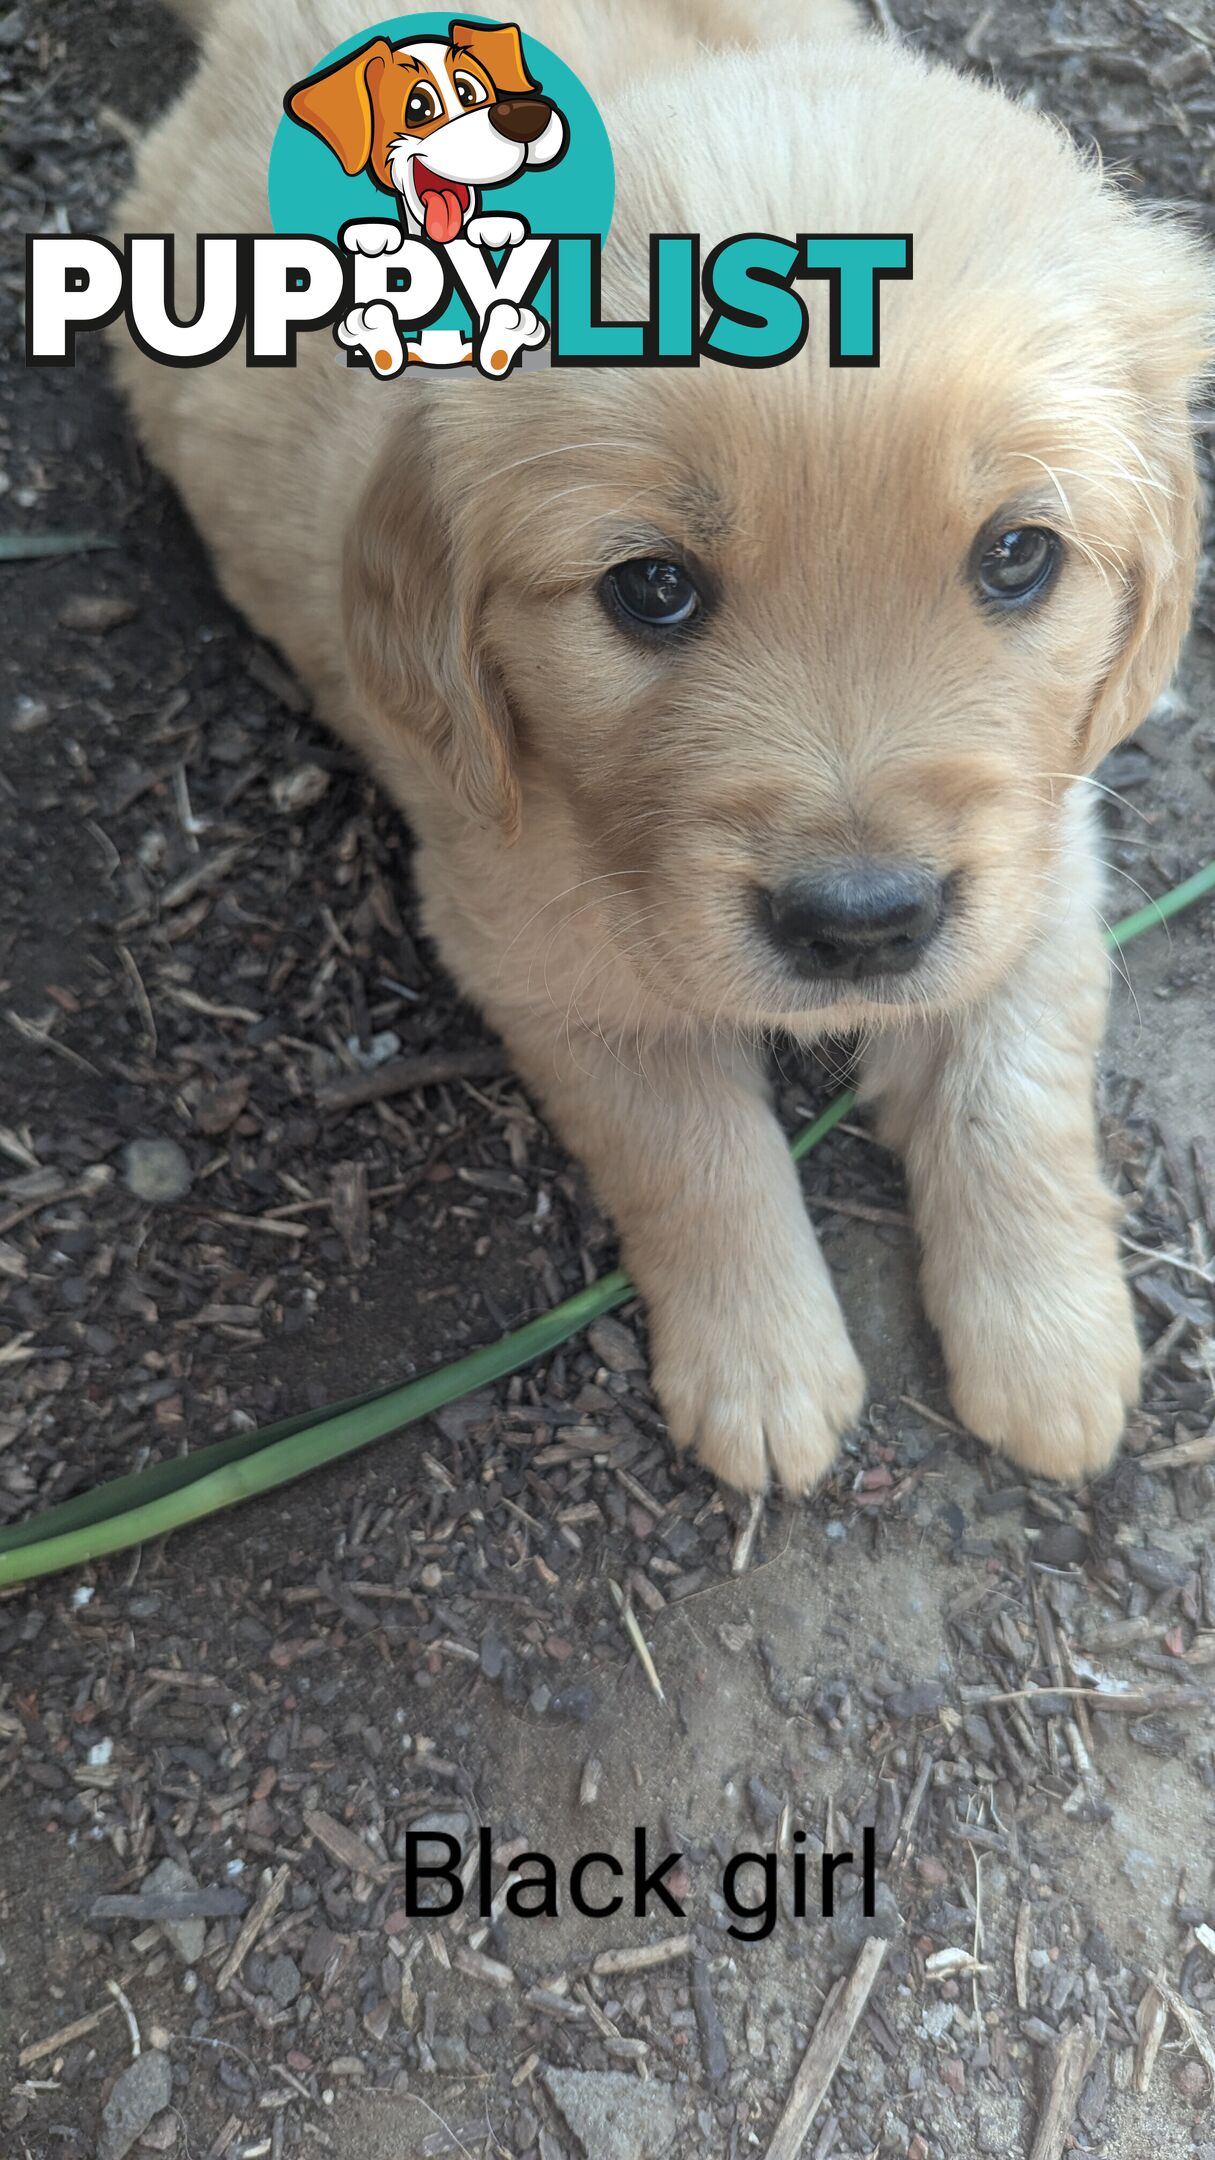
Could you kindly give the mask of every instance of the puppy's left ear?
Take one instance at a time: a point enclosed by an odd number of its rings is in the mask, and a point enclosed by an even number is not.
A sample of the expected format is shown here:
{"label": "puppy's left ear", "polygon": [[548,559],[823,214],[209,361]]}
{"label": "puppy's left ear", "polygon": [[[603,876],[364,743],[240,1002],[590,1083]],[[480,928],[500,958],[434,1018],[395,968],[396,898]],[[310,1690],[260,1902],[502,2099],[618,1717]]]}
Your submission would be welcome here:
{"label": "puppy's left ear", "polygon": [[442,492],[428,477],[428,459],[416,432],[398,437],[381,456],[345,536],[341,608],[350,676],[371,734],[372,759],[391,780],[393,765],[417,760],[439,780],[467,818],[514,838],[520,814],[514,723],[501,682],[483,646],[482,620],[486,598],[478,548],[453,546]]}
{"label": "puppy's left ear", "polygon": [[1127,324],[1124,348],[1133,371],[1136,399],[1144,418],[1138,428],[1130,475],[1141,497],[1135,557],[1128,569],[1127,619],[1123,640],[1091,711],[1081,751],[1082,770],[1088,771],[1140,725],[1172,676],[1189,623],[1201,546],[1201,499],[1196,466],[1191,402],[1210,367],[1215,326],[1215,268],[1202,245],[1183,231],[1162,224],[1139,229],[1154,247],[1151,268],[1143,286],[1130,279],[1128,296],[1139,310],[1134,326]]}
{"label": "puppy's left ear", "polygon": [[519,28],[511,23],[491,27],[454,20],[449,25],[451,44],[469,51],[487,72],[495,88],[502,97],[524,96],[540,86],[529,74],[524,59]]}

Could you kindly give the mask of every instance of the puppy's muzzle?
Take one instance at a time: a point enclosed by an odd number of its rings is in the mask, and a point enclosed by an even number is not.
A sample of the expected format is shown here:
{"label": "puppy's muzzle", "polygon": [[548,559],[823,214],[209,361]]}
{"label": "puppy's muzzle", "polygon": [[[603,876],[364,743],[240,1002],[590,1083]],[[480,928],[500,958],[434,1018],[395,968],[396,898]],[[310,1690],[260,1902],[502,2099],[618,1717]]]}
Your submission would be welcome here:
{"label": "puppy's muzzle", "polygon": [[500,99],[490,107],[489,118],[494,130],[514,144],[528,144],[540,138],[549,122],[553,109],[547,101],[536,98],[519,97]]}
{"label": "puppy's muzzle", "polygon": [[920,865],[886,860],[860,860],[798,875],[778,889],[761,894],[761,915],[771,941],[803,978],[855,979],[908,972],[918,963],[940,927],[945,907],[945,888],[930,870]]}

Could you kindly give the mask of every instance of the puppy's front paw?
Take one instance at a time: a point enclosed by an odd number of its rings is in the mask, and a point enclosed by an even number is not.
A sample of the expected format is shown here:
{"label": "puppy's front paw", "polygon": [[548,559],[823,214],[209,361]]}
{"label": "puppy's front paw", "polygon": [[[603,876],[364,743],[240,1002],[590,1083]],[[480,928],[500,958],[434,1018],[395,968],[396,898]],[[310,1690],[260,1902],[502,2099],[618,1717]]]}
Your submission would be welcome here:
{"label": "puppy's front paw", "polygon": [[1117,1453],[1128,1410],[1138,1398],[1141,1358],[1129,1293],[1117,1266],[1102,1261],[1086,1273],[1073,1264],[1024,1279],[994,1273],[957,1284],[947,1306],[937,1310],[954,1408],[971,1431],[1031,1473],[1076,1483],[1104,1469]]}
{"label": "puppy's front paw", "polygon": [[860,1416],[865,1394],[864,1377],[829,1287],[768,1279],[765,1283],[725,1285],[718,1295],[691,1287],[650,1301],[650,1324],[654,1350],[654,1386],[676,1447],[693,1451],[706,1468],[723,1482],[747,1492],[759,1492],[773,1473],[790,1494],[810,1491],[833,1467],[842,1433]]}

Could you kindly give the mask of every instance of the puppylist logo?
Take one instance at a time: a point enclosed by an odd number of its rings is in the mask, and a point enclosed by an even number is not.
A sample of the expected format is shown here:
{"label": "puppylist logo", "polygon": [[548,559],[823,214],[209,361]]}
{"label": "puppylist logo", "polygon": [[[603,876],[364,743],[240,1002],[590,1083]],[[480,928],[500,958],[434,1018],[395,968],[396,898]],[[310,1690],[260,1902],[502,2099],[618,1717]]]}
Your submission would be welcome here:
{"label": "puppylist logo", "polygon": [[881,283],[913,274],[910,234],[739,233],[703,252],[697,233],[650,235],[646,321],[604,321],[600,261],[615,196],[611,146],[596,106],[569,67],[515,24],[426,14],[395,18],[343,43],[287,89],[268,167],[271,233],[198,236],[193,314],[177,313],[173,235],[126,235],[121,245],[94,235],[37,235],[27,241],[27,361],[38,366],[72,365],[77,333],[125,317],[132,339],[149,358],[178,367],[206,365],[229,353],[243,333],[247,366],[293,366],[300,334],[329,330],[349,366],[392,380],[411,367],[465,368],[499,380],[526,366],[777,366],[797,355],[810,332],[803,282],[827,284],[831,365],[879,365]]}

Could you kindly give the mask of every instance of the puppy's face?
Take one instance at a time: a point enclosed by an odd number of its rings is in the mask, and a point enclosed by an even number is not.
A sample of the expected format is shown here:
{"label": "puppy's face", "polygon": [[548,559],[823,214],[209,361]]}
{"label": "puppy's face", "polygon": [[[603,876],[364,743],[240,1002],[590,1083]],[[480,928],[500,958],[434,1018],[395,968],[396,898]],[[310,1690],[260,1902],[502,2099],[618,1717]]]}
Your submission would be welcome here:
{"label": "puppy's face", "polygon": [[[931,76],[866,45],[836,89],[862,140],[832,145],[796,193],[824,230],[913,230],[916,278],[884,289],[881,368],[831,371],[819,307],[803,354],[778,370],[555,372],[433,403],[431,467],[446,473],[442,513],[454,565],[445,593],[471,650],[481,757],[461,768],[482,801],[559,799],[579,835],[579,862],[615,901],[616,941],[660,1009],[754,1027],[865,1026],[981,996],[1067,894],[1054,875],[1061,802],[1116,738],[1138,723],[1172,666],[1188,610],[1198,533],[1186,399],[1199,365],[1205,272],[1193,242],[1139,223],[1043,123],[948,75]],[[645,201],[624,206],[612,313],[636,311],[627,276],[658,213]],[[718,231],[790,227],[775,197],[732,207]],[[731,82],[761,105],[772,85],[737,60]],[[781,106],[754,114],[754,140],[777,144]],[[698,174],[668,229],[694,229]],[[631,116],[640,142],[653,139],[643,96]]]}

